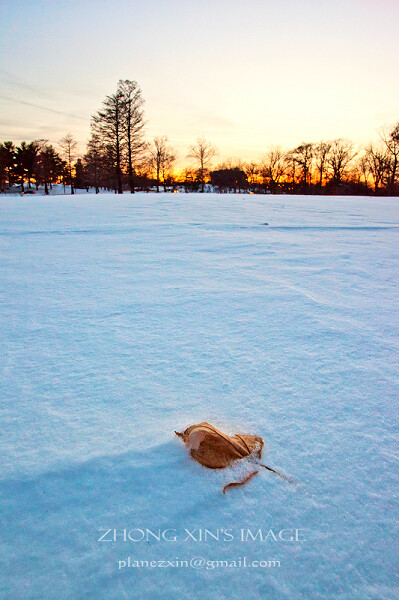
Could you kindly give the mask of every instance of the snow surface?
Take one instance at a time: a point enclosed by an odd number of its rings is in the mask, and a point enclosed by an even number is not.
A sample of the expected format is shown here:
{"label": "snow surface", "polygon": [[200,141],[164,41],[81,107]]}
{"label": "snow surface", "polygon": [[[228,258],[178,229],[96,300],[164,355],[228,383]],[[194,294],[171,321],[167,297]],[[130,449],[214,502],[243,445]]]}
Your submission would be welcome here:
{"label": "snow surface", "polygon": [[[1,417],[1,460],[0,505],[2,516],[0,597],[12,600],[86,600],[225,598],[388,600],[398,599],[396,527],[398,481],[397,468],[398,314],[399,199],[138,193],[133,196],[0,197]],[[222,486],[247,470],[248,464],[226,471],[209,471],[190,459],[181,441],[172,433],[205,419],[224,431],[262,435],[267,445],[263,462],[296,478],[301,484],[290,485],[264,469],[245,486],[221,493]],[[280,560],[280,568],[118,568],[118,560],[183,560],[198,556],[210,560]],[[177,529],[178,541],[98,542],[101,529]],[[304,529],[305,542],[239,541],[241,528],[276,533],[283,529]],[[232,530],[233,541],[184,542],[184,529]]]}

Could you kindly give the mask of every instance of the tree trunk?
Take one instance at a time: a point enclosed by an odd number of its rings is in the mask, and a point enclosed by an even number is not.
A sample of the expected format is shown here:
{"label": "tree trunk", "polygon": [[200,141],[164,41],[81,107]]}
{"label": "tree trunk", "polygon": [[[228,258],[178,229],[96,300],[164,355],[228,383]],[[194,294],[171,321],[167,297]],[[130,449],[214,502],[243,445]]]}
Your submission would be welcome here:
{"label": "tree trunk", "polygon": [[130,192],[131,194],[135,193],[132,160],[132,154],[131,131],[131,104],[129,104],[128,117],[127,139],[128,145],[128,172]]}
{"label": "tree trunk", "polygon": [[118,195],[123,193],[122,182],[121,171],[120,150],[119,145],[119,141],[118,139],[117,146],[116,169],[117,185],[117,191]]}
{"label": "tree trunk", "polygon": [[130,193],[133,194],[135,193],[134,179],[133,172],[132,160],[131,147],[130,133],[130,129],[129,127],[128,138],[128,171],[129,183]]}
{"label": "tree trunk", "polygon": [[129,131],[128,150],[128,169],[129,183],[130,193],[133,194],[135,193],[134,179],[132,161],[131,148],[130,133]]}

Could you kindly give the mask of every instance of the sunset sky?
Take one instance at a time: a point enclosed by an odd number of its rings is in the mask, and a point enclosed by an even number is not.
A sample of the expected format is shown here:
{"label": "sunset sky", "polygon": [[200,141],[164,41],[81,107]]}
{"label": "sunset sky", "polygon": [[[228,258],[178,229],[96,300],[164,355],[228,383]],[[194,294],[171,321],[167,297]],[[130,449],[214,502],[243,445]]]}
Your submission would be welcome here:
{"label": "sunset sky", "polygon": [[155,135],[166,135],[184,162],[188,146],[202,135],[218,147],[218,162],[231,157],[258,161],[270,145],[279,144],[286,150],[302,142],[345,137],[360,145],[376,139],[379,127],[399,121],[399,2],[395,0],[158,0],[114,0],[0,0],[1,37],[0,92],[0,140],[27,141],[44,137],[54,144],[69,131],[75,136],[83,153],[89,134],[90,117],[99,108],[106,95],[114,92],[118,79],[136,79],[140,86],[145,100],[146,129],[148,140]]}

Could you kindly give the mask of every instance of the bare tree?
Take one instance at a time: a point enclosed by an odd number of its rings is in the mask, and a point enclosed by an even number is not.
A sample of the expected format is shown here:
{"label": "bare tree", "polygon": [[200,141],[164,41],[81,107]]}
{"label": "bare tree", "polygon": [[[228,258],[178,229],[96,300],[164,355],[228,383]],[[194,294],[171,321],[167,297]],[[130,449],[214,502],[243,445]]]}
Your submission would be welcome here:
{"label": "bare tree", "polygon": [[230,157],[219,166],[217,167],[219,168],[232,169],[238,169],[242,171],[246,170],[245,169],[245,163],[239,158],[234,158]]}
{"label": "bare tree", "polygon": [[261,165],[260,170],[263,177],[267,179],[270,186],[274,188],[278,186],[285,174],[287,169],[286,158],[285,154],[278,145],[268,151]]}
{"label": "bare tree", "polygon": [[329,142],[321,142],[314,146],[315,169],[319,174],[319,179],[318,184],[321,189],[323,183],[323,179],[327,171],[327,167],[329,155],[331,148],[332,144]]}
{"label": "bare tree", "polygon": [[351,141],[340,139],[332,140],[328,161],[328,165],[332,173],[332,181],[336,184],[340,184],[346,175],[348,165],[357,154]]}
{"label": "bare tree", "polygon": [[389,181],[390,161],[390,157],[387,153],[386,149],[382,146],[374,146],[373,144],[369,144],[365,150],[365,160],[373,179],[375,194],[381,185]]}
{"label": "bare tree", "polygon": [[212,160],[217,153],[217,151],[214,145],[208,142],[202,137],[197,139],[197,144],[189,147],[189,152],[186,158],[191,158],[195,160],[195,161],[198,166],[198,170],[197,170],[200,183],[201,183],[201,191],[204,192],[205,180],[206,175],[208,174],[208,170]]}
{"label": "bare tree", "polygon": [[71,186],[71,194],[74,195],[74,187],[72,175],[72,163],[76,157],[75,150],[76,152],[77,143],[73,137],[69,132],[66,136],[59,141],[59,145],[62,151],[63,156],[66,162],[66,164],[70,186]]}
{"label": "bare tree", "polygon": [[259,167],[255,162],[253,162],[244,165],[244,170],[246,174],[248,182],[250,188],[254,187],[257,177],[259,173]]}
{"label": "bare tree", "polygon": [[292,151],[292,157],[295,163],[299,165],[301,173],[301,179],[302,183],[305,188],[311,183],[312,177],[313,143],[303,143]]}
{"label": "bare tree", "polygon": [[172,168],[177,156],[175,150],[171,148],[167,153],[165,159],[162,164],[162,176],[165,193],[167,189],[166,187],[168,182],[172,182],[174,180],[172,172]]}
{"label": "bare tree", "polygon": [[176,158],[176,154],[175,150],[167,145],[168,138],[164,136],[162,137],[155,137],[150,149],[149,162],[151,169],[155,172],[157,192],[159,192],[160,180],[162,175],[162,177],[165,189],[165,184],[167,173],[171,168]]}
{"label": "bare tree", "polygon": [[195,185],[196,177],[196,175],[193,169],[189,168],[185,168],[182,173],[182,179],[184,184],[185,192],[187,193],[190,191],[192,191]]}
{"label": "bare tree", "polygon": [[286,152],[285,158],[286,170],[286,175],[287,179],[291,182],[291,189],[294,189],[296,181],[297,173],[297,164],[295,159],[295,155],[293,150]]}
{"label": "bare tree", "polygon": [[368,189],[369,185],[370,170],[368,160],[366,155],[362,155],[358,160],[358,168],[360,172],[364,182],[366,188]]}
{"label": "bare tree", "polygon": [[380,134],[381,139],[385,146],[390,159],[388,164],[389,168],[389,174],[387,183],[388,187],[392,190],[395,184],[396,180],[399,163],[399,122],[390,130],[382,130]]}
{"label": "bare tree", "polygon": [[123,107],[123,116],[122,121],[123,131],[126,141],[126,156],[128,179],[130,192],[134,194],[134,166],[142,157],[147,145],[143,138],[144,134],[144,114],[142,108],[144,101],[141,94],[141,90],[136,81],[126,80],[119,80],[118,85],[118,92],[121,92]]}

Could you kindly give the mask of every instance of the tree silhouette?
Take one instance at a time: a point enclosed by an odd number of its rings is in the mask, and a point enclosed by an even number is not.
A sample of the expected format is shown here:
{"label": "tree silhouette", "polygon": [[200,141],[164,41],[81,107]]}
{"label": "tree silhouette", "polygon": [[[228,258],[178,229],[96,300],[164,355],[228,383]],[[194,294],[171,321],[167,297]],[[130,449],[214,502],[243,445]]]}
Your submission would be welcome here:
{"label": "tree silhouette", "polygon": [[134,164],[142,155],[147,146],[144,140],[144,114],[142,108],[144,101],[141,94],[141,91],[136,81],[126,80],[119,80],[118,85],[118,92],[120,92],[122,101],[122,127],[125,138],[128,178],[130,192],[134,194]]}
{"label": "tree silhouette", "polygon": [[88,179],[88,183],[95,188],[95,193],[98,194],[100,186],[103,183],[105,166],[104,153],[104,149],[99,135],[93,133],[87,145],[87,151],[83,159],[86,173]]}
{"label": "tree silhouette", "polygon": [[208,169],[210,165],[212,160],[217,153],[217,151],[214,145],[208,142],[203,138],[203,137],[197,139],[197,144],[190,146],[189,151],[187,158],[191,158],[195,160],[197,167],[198,176],[201,186],[201,192],[204,192],[205,178],[208,173]]}
{"label": "tree silhouette", "polygon": [[77,189],[82,189],[86,187],[86,176],[84,167],[81,159],[79,158],[78,158],[75,164],[75,178],[74,187]]}
{"label": "tree silhouette", "polygon": [[304,189],[306,192],[311,183],[312,177],[313,143],[303,143],[292,151],[292,157],[296,164],[299,166],[301,175],[301,182]]}
{"label": "tree silhouette", "polygon": [[124,126],[124,99],[122,91],[119,88],[116,93],[107,96],[103,103],[103,108],[96,113],[92,118],[92,133],[98,137],[106,148],[114,170],[115,178],[116,190],[118,194],[123,194],[122,179],[122,169],[123,151],[125,147]]}
{"label": "tree silhouette", "polygon": [[332,172],[332,183],[337,184],[341,183],[347,171],[348,166],[357,153],[354,149],[353,143],[348,140],[340,139],[335,140],[331,143],[331,147],[328,159],[328,164]]}
{"label": "tree silhouette", "polygon": [[254,162],[247,163],[249,164],[244,165],[244,170],[246,174],[248,183],[250,188],[252,189],[254,187],[257,177],[259,173],[259,168],[258,164]]}
{"label": "tree silhouette", "polygon": [[238,167],[232,167],[230,168],[222,165],[216,170],[210,172],[211,182],[221,193],[227,190],[236,192],[247,188],[248,182],[246,173]]}
{"label": "tree silhouette", "polygon": [[75,153],[77,145],[77,143],[73,137],[69,132],[66,136],[59,141],[59,146],[61,147],[64,158],[65,158],[70,186],[72,196],[74,193],[74,188],[72,174],[72,162],[76,157]]}
{"label": "tree silhouette", "polygon": [[390,157],[383,146],[376,146],[370,143],[365,150],[365,160],[369,171],[373,179],[374,187],[375,194],[383,183],[387,184],[390,178],[389,174],[390,168]]}
{"label": "tree silhouette", "polygon": [[166,176],[176,158],[176,153],[174,149],[167,145],[168,138],[165,136],[161,137],[155,137],[149,151],[149,165],[151,169],[155,174],[157,191],[159,194],[160,179],[162,175],[165,188],[165,182]]}
{"label": "tree silhouette", "polygon": [[49,195],[49,189],[58,179],[62,174],[66,164],[60,157],[53,146],[46,141],[48,140],[38,140],[39,150],[35,167],[35,172],[36,186],[43,183],[45,190],[45,194]]}
{"label": "tree silhouette", "polygon": [[117,90],[114,94],[107,96],[103,103],[103,108],[93,115],[91,124],[92,134],[98,137],[104,147],[104,157],[111,163],[115,178],[115,189],[119,194],[123,194],[123,173],[126,168],[130,191],[134,194],[134,169],[135,163],[142,155],[146,147],[143,137],[144,118],[142,109],[143,101],[137,82],[129,80],[119,80]]}
{"label": "tree silhouette", "polygon": [[279,185],[287,170],[286,156],[279,146],[275,146],[268,151],[261,165],[260,170],[263,178],[266,179],[269,186],[272,190],[278,188]]}
{"label": "tree silhouette", "polygon": [[331,149],[332,144],[329,142],[321,142],[313,146],[313,150],[315,161],[315,168],[319,175],[319,179],[318,184],[320,188],[322,187],[324,178],[327,172],[327,168],[329,156]]}
{"label": "tree silhouette", "polygon": [[12,186],[16,180],[17,175],[16,172],[16,149],[12,141],[4,141],[0,146],[0,170],[1,182],[2,190],[5,191],[8,183],[8,187]]}
{"label": "tree silhouette", "polygon": [[387,165],[389,170],[389,174],[387,184],[388,188],[393,191],[396,180],[399,163],[399,121],[390,131],[382,130],[380,136],[386,148],[389,159]]}

